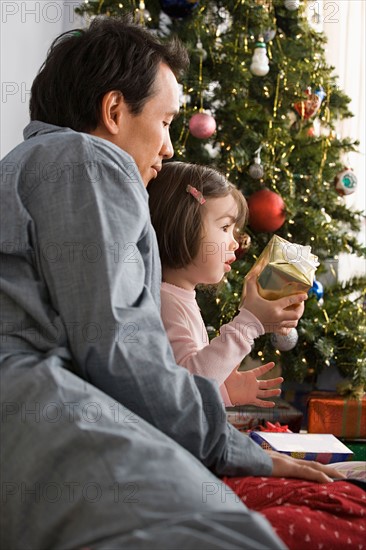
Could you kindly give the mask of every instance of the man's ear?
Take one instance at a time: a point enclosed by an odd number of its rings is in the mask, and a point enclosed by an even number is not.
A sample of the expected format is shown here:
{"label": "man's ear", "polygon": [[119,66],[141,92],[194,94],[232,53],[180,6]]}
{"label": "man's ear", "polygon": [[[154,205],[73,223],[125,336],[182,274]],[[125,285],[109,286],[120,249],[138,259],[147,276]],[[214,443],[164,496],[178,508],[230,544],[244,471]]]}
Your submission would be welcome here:
{"label": "man's ear", "polygon": [[127,106],[124,101],[122,93],[118,91],[110,91],[105,94],[102,101],[101,112],[101,117],[102,123],[110,134],[114,135],[118,134],[123,116],[124,113],[127,108]]}

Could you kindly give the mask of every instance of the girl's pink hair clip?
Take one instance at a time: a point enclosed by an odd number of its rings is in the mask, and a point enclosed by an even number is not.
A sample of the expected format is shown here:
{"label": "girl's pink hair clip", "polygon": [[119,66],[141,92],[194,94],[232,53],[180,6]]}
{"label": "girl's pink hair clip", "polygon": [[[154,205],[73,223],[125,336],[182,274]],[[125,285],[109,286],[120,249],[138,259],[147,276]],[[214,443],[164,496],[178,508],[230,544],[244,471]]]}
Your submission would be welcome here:
{"label": "girl's pink hair clip", "polygon": [[187,185],[186,190],[189,193],[202,205],[206,202],[206,200],[203,196],[203,194],[194,187],[190,185]]}

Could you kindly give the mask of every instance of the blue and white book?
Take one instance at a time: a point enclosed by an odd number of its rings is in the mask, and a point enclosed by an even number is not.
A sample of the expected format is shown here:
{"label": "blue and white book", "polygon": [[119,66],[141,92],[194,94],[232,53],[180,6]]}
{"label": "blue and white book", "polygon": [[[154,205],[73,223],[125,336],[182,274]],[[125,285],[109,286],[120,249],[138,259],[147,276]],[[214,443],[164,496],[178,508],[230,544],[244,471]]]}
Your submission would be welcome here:
{"label": "blue and white book", "polygon": [[331,434],[309,434],[262,432],[252,431],[249,436],[263,448],[277,451],[293,457],[317,461],[326,464],[338,462],[348,461],[353,459],[354,453],[345,445],[341,441]]}

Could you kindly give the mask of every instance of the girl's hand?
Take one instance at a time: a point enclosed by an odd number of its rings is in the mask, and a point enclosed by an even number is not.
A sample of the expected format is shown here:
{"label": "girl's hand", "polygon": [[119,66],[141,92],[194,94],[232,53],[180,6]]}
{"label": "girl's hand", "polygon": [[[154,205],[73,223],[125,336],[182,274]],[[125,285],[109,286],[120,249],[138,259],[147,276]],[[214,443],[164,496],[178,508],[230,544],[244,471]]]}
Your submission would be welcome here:
{"label": "girl's hand", "polygon": [[265,401],[260,398],[266,398],[280,395],[281,390],[275,387],[283,382],[283,378],[279,377],[267,380],[258,380],[257,378],[269,371],[276,365],[272,362],[258,367],[248,371],[239,372],[236,368],[224,382],[232,404],[237,405],[252,404],[261,407],[275,407],[274,401]]}
{"label": "girl's hand", "polygon": [[307,294],[303,293],[296,294],[275,300],[266,300],[259,295],[257,286],[256,275],[247,278],[246,285],[246,294],[242,307],[254,314],[264,326],[265,332],[273,332],[285,335],[289,333],[291,329],[297,326],[299,320],[303,314],[304,310],[304,301],[308,298]]}

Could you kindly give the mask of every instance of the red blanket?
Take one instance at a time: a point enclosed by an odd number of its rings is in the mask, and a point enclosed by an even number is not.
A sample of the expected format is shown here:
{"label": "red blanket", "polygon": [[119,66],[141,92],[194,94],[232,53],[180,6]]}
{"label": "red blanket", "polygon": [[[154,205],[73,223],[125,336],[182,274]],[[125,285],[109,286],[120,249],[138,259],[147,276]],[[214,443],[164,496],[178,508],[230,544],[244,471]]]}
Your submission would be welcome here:
{"label": "red blanket", "polygon": [[239,496],[249,509],[255,510],[263,514],[272,525],[277,534],[291,550],[338,550],[359,550],[366,549],[366,491],[346,481],[337,481],[333,483],[323,484],[293,479],[258,477],[226,478],[222,480]]}

